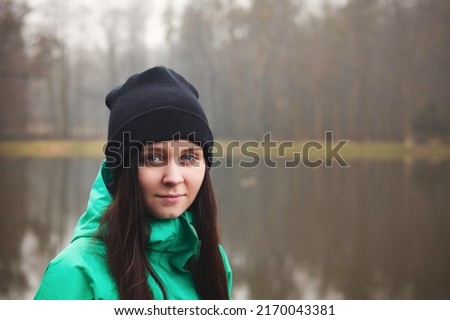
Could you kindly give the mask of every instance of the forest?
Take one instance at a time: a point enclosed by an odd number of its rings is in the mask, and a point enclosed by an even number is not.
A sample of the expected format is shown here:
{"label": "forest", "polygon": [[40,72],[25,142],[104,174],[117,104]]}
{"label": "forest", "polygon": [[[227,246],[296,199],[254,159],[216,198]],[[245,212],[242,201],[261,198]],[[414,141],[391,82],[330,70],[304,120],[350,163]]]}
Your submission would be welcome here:
{"label": "forest", "polygon": [[[338,4],[331,1],[320,1],[320,10],[309,10],[306,2],[299,0],[208,0],[186,1],[180,10],[173,1],[168,1],[161,18],[164,29],[164,43],[158,47],[148,46],[148,39],[154,36],[147,27],[154,1],[131,0],[119,7],[105,7],[98,19],[89,19],[91,7],[74,5],[75,1],[47,0],[35,5],[26,1],[0,0],[0,140],[35,139],[105,139],[107,130],[108,112],[103,102],[107,92],[133,74],[154,65],[165,64],[181,73],[196,86],[216,137],[226,139],[260,139],[269,131],[275,139],[295,140],[322,139],[325,131],[333,131],[336,138],[362,142],[384,141],[388,142],[445,144],[450,142],[450,0],[349,0]],[[43,17],[38,22],[28,19],[32,15]],[[93,20],[99,33],[93,35]]]}

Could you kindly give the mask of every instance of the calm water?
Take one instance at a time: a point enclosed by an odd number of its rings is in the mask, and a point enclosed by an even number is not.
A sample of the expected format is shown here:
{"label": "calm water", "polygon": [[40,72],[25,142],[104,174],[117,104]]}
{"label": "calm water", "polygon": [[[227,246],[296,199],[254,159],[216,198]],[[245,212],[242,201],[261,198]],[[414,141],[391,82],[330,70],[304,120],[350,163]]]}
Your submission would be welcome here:
{"label": "calm water", "polygon": [[[350,161],[350,168],[323,168],[269,169],[263,166],[254,169],[216,168],[213,173],[221,211],[223,241],[234,269],[235,299],[450,299],[450,161],[433,162],[419,161],[356,161]],[[48,261],[68,242],[77,219],[84,210],[91,184],[98,170],[100,159],[4,159],[0,160],[1,175],[0,188],[0,299],[28,299],[33,296]]]}

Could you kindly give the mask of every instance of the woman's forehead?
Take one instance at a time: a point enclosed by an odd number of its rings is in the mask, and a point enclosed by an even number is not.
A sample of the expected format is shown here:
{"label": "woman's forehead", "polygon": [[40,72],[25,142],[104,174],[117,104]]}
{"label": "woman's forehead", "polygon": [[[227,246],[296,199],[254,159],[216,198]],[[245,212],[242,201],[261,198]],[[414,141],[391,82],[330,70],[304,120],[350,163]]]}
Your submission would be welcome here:
{"label": "woman's forehead", "polygon": [[198,145],[190,141],[186,140],[168,140],[166,141],[153,142],[151,141],[146,143],[144,147],[145,150],[154,149],[160,149],[179,148],[200,149],[202,148]]}

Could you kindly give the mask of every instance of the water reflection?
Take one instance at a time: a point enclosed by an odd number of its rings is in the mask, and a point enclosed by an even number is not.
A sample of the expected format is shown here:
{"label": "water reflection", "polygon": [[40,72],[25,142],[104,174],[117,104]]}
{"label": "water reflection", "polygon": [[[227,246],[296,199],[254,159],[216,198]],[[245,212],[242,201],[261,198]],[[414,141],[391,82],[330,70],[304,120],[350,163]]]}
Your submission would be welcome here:
{"label": "water reflection", "polygon": [[[223,238],[233,266],[235,275],[235,298],[272,299],[380,299],[450,299],[450,255],[447,245],[450,241],[449,189],[450,185],[450,162],[353,161],[350,168],[288,169],[268,169],[262,166],[254,169],[215,168],[213,174],[222,213]],[[76,221],[85,208],[90,186],[98,169],[100,159],[4,159],[0,160],[3,179],[0,183],[1,220],[0,229],[0,298],[27,299],[32,297],[47,263],[70,239]]]}
{"label": "water reflection", "polygon": [[[363,161],[354,161],[350,168],[292,169],[234,169],[216,173],[215,180],[219,187],[225,234],[235,270],[238,295],[243,298],[266,299],[310,299],[340,298],[354,299],[450,299],[450,253],[447,246],[450,241],[450,217],[448,213],[450,182],[450,163]],[[251,179],[259,182],[254,187],[243,187],[240,182],[244,179]]]}
{"label": "water reflection", "polygon": [[33,297],[35,291],[47,263],[70,239],[73,228],[80,214],[84,210],[90,187],[98,167],[99,161],[94,159],[20,159],[0,158],[0,167],[2,172],[0,204],[2,208],[1,213],[2,223],[0,227],[0,268],[1,272],[0,291],[0,298],[27,299]]}
{"label": "water reflection", "polygon": [[[26,277],[23,272],[17,272],[21,264],[21,242],[25,233],[25,202],[23,198],[26,182],[25,173],[22,172],[14,177],[3,174],[0,184],[0,197],[1,204],[0,217],[1,221],[0,228],[0,294],[3,296],[13,295],[18,296],[22,290],[26,287],[27,282]],[[9,163],[1,160],[0,167],[5,169],[9,172],[20,172],[22,165],[21,161]]]}

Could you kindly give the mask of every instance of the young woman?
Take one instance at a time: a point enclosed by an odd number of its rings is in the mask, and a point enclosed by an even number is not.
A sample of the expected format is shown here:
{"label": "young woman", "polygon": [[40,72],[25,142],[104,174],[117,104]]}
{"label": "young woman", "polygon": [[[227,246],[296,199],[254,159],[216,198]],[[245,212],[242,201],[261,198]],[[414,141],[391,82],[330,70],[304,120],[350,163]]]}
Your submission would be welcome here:
{"label": "young woman", "polygon": [[86,211],[79,220],[70,244],[49,263],[34,299],[231,299],[232,273],[225,253],[219,242],[216,203],[209,173],[212,161],[213,137],[203,110],[198,100],[197,90],[181,76],[172,70],[164,67],[156,67],[131,77],[122,85],[112,90],[106,97],[106,104],[110,110],[108,141],[105,151],[106,157],[94,182]]}

